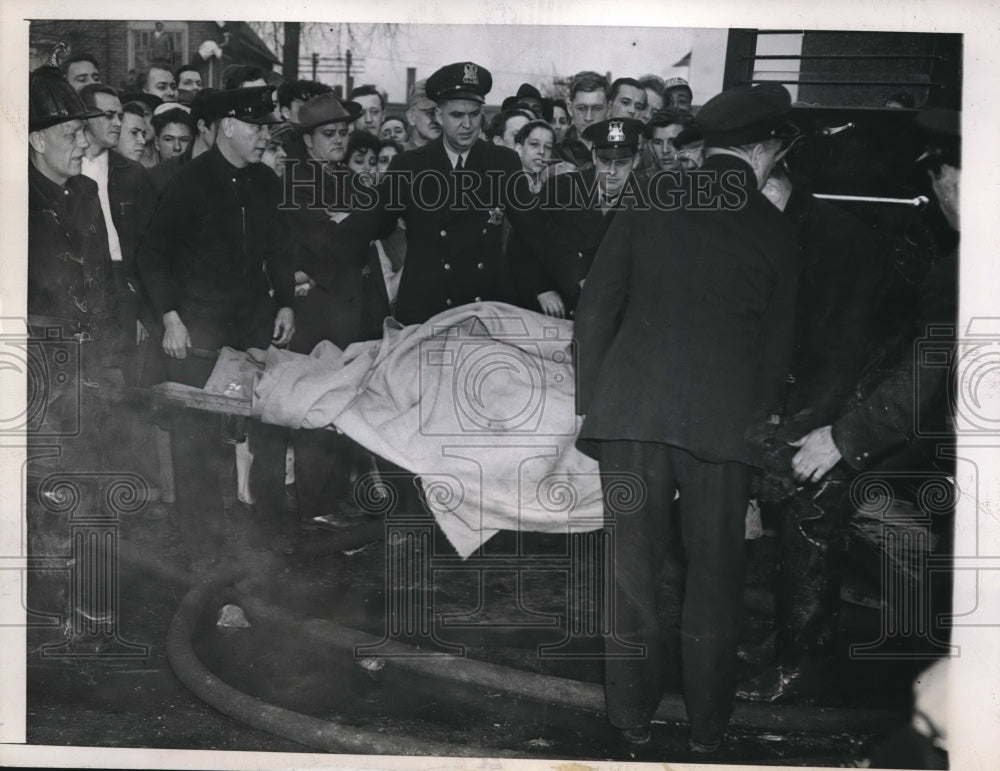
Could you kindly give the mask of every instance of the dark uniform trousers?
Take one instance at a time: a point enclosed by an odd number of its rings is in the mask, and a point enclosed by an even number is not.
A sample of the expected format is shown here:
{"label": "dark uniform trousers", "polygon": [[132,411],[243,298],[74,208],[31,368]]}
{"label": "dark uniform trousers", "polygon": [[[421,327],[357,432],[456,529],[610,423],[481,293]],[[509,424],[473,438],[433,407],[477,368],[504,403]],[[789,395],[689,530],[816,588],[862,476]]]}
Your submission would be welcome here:
{"label": "dark uniform trousers", "polygon": [[[657,442],[602,441],[600,465],[603,479],[620,479],[623,474],[639,474],[643,490],[639,507],[624,513],[615,513],[612,494],[606,489],[607,510],[615,553],[613,582],[614,633],[618,641],[643,645],[646,653],[641,657],[610,657],[605,663],[605,687],[609,722],[622,729],[647,725],[662,697],[664,678],[671,679],[678,661],[664,661],[664,655],[675,656],[679,650],[683,665],[685,698],[691,724],[706,732],[694,740],[714,741],[729,722],[736,679],[736,653],[742,614],[744,559],[744,520],[750,488],[751,467],[738,462],[707,463],[679,448]],[[680,490],[682,553],[664,536],[676,490]]]}

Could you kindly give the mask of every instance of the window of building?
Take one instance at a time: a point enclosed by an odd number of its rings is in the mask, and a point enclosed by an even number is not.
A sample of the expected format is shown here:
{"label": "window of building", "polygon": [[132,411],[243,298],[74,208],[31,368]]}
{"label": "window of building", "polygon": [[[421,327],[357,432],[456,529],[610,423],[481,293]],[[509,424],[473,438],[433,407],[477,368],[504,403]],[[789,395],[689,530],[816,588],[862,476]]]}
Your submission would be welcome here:
{"label": "window of building", "polygon": [[161,34],[157,35],[156,21],[137,21],[128,23],[128,66],[130,70],[138,71],[148,66],[151,61],[165,60],[173,69],[189,61],[189,31],[187,22],[168,21],[160,22],[163,27]]}

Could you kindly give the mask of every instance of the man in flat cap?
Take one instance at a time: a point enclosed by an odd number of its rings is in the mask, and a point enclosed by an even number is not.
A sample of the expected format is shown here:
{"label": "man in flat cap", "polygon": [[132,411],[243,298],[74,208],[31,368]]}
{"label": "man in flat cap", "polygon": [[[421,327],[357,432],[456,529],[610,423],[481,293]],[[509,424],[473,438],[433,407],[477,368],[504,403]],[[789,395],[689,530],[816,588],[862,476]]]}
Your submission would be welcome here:
{"label": "man in flat cap", "polygon": [[687,81],[683,78],[676,77],[668,79],[664,83],[663,94],[663,108],[690,112],[692,107],[693,93]]}
{"label": "man in flat cap", "polygon": [[[215,147],[181,167],[166,188],[139,252],[138,267],[154,308],[164,323],[163,349],[167,357],[168,380],[202,388],[213,369],[219,350],[225,345],[241,350],[287,344],[294,333],[292,269],[279,208],[281,192],[278,178],[259,162],[268,142],[269,125],[281,121],[273,114],[272,87],[253,87],[210,94],[211,108],[219,120]],[[179,526],[188,555],[196,568],[208,568],[218,558],[224,537],[224,521],[219,485],[220,472],[231,460],[231,450],[221,441],[218,417],[195,410],[178,410],[173,420],[173,453],[176,469]],[[255,457],[251,482],[259,513],[269,516],[272,531],[284,494],[284,444],[280,430],[255,423],[249,437]]]}
{"label": "man in flat cap", "polygon": [[520,305],[560,317],[574,318],[582,284],[588,275],[596,252],[614,218],[622,191],[639,158],[639,144],[647,129],[641,121],[629,117],[592,123],[582,134],[591,144],[592,163],[580,170],[573,170],[549,178],[540,193],[541,206],[526,214],[526,221],[511,238],[509,253]]}
{"label": "man in flat cap", "polygon": [[78,457],[87,468],[106,467],[106,447],[101,442],[113,418],[108,405],[122,398],[124,339],[104,217],[95,181],[81,174],[83,158],[89,146],[85,121],[104,116],[100,109],[88,108],[57,68],[46,66],[32,73],[29,84],[28,251],[28,323],[33,337],[41,338],[37,353],[46,359],[57,362],[61,376],[30,384],[45,401],[31,416],[27,433],[61,437],[62,462]]}
{"label": "man in flat cap", "polygon": [[553,107],[551,102],[543,98],[537,88],[527,83],[522,83],[515,94],[504,99],[501,105],[501,111],[516,109],[525,109],[532,113],[535,118],[551,122],[553,118]]}
{"label": "man in flat cap", "polygon": [[[436,119],[442,128],[441,138],[397,156],[379,186],[377,204],[368,211],[354,213],[340,228],[336,248],[366,249],[372,240],[389,236],[401,216],[406,225],[407,243],[406,267],[399,286],[394,316],[403,324],[420,323],[449,308],[485,300],[509,300],[511,293],[509,270],[502,253],[502,226],[507,215],[516,228],[520,207],[508,205],[512,196],[525,203],[532,198],[517,154],[513,150],[484,141],[479,136],[483,102],[492,85],[492,77],[486,69],[472,62],[459,62],[441,68],[427,79],[426,93],[437,102]],[[330,274],[312,276],[321,286],[332,279]]]}
{"label": "man in flat cap", "polygon": [[423,146],[437,139],[441,134],[441,127],[437,117],[437,103],[426,95],[426,79],[415,81],[409,92],[405,117],[410,128],[409,137],[405,145],[405,149],[415,149]]}
{"label": "man in flat cap", "polygon": [[[610,493],[605,514],[613,548],[614,634],[608,638],[607,651],[621,652],[621,643],[644,647],[644,655],[605,659],[608,719],[632,742],[650,741],[650,721],[661,698],[662,678],[681,662],[692,750],[711,753],[721,743],[733,706],[744,579],[744,525],[753,466],[759,462],[758,437],[766,434],[785,379],[792,340],[796,256],[793,230],[760,191],[780,153],[791,106],[788,91],[757,88],[723,92],[708,102],[697,117],[707,148],[697,196],[684,196],[685,205],[636,207],[619,212],[602,242],[581,293],[576,319],[578,412],[585,416],[577,447],[599,460],[603,483],[610,492],[623,475],[638,475],[636,506],[619,512]],[[678,490],[684,561],[679,561],[680,542],[663,534]]]}

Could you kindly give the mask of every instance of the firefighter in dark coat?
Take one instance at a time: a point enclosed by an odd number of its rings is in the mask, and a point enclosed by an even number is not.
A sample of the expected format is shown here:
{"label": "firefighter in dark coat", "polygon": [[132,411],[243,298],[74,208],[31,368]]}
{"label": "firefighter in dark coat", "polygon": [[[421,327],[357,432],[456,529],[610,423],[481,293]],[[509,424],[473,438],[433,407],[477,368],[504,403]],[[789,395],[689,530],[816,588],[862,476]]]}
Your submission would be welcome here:
{"label": "firefighter in dark coat", "polygon": [[[948,396],[955,342],[954,332],[958,314],[958,259],[956,247],[936,262],[919,286],[917,311],[912,326],[912,338],[899,345],[892,365],[882,370],[878,382],[860,382],[857,397],[842,411],[793,442],[798,449],[790,464],[796,481],[809,487],[836,477],[850,477],[861,471],[886,471],[889,479],[901,469],[912,486],[926,475],[954,475],[948,461],[955,438]],[[956,236],[959,231],[959,186],[961,174],[960,113],[944,108],[933,108],[918,114],[917,126],[927,137],[927,151],[919,160],[924,163],[939,210]],[[814,670],[823,668],[822,627],[801,627],[801,638],[791,656],[779,647],[778,661],[745,686],[746,698],[775,701],[812,692],[825,684]],[[817,580],[803,585],[800,604],[821,604],[839,599],[839,565],[835,564]],[[922,610],[929,618],[907,618],[904,626],[919,627],[925,620],[933,636],[948,634],[938,628],[937,598],[930,591],[928,605]],[[893,496],[910,497],[913,490],[893,489]],[[917,499],[921,510],[933,510],[926,502]],[[924,437],[917,429],[931,427]],[[922,338],[928,350],[917,344]]]}
{"label": "firefighter in dark coat", "polygon": [[[218,92],[210,96],[220,121],[216,147],[183,165],[165,190],[139,253],[139,274],[164,325],[163,349],[168,357],[167,376],[173,381],[202,388],[211,373],[220,349],[226,345],[241,350],[287,344],[294,332],[293,277],[283,222],[279,214],[280,182],[272,170],[258,163],[268,142],[268,124],[277,123],[268,86]],[[195,568],[209,568],[218,556],[225,534],[219,479],[221,469],[231,461],[231,450],[219,439],[219,418],[194,410],[179,410],[173,421],[173,455],[176,467],[178,516],[187,552]],[[249,435],[254,461],[251,484],[257,504],[255,515],[269,520],[255,523],[276,536],[287,524],[276,519],[284,500],[284,437],[276,427],[253,424]]]}
{"label": "firefighter in dark coat", "polygon": [[[796,273],[795,241],[790,225],[759,191],[783,149],[791,98],[783,87],[727,90],[706,103],[696,119],[710,153],[702,169],[702,195],[678,208],[638,207],[620,212],[603,240],[581,294],[574,334],[577,348],[578,412],[585,415],[577,447],[599,459],[613,550],[613,632],[606,640],[606,651],[620,653],[622,643],[645,647],[631,656],[608,655],[604,664],[608,719],[635,743],[650,740],[650,720],[661,698],[662,655],[661,633],[669,646],[679,643],[692,750],[711,753],[721,741],[732,712],[744,581],[744,518],[750,495],[752,467],[762,461],[757,439],[767,433],[771,416],[778,408],[792,348]],[[668,546],[658,535],[678,490],[686,565],[666,567]],[[631,508],[621,509],[616,491],[622,483],[635,485]],[[661,591],[658,576],[669,573]],[[660,609],[668,626],[661,632]]]}
{"label": "firefighter in dark coat", "polygon": [[99,111],[87,108],[56,67],[43,67],[31,74],[29,89],[28,240],[28,322],[32,337],[41,339],[29,352],[43,358],[37,371],[46,373],[44,382],[28,382],[41,398],[29,416],[28,435],[59,436],[63,464],[76,457],[87,468],[101,467],[108,448],[101,442],[113,404],[122,398],[124,348],[106,229],[95,182],[79,173],[87,144],[84,120],[97,116]]}
{"label": "firefighter in dark coat", "polygon": [[759,497],[763,506],[771,506],[780,517],[780,564],[776,591],[775,644],[779,662],[739,688],[739,698],[774,701],[814,692],[830,669],[838,639],[840,594],[838,580],[847,488],[842,479],[821,489],[813,485],[797,486],[792,478],[790,460],[797,450],[789,444],[811,430],[830,423],[847,409],[870,353],[872,321],[884,275],[884,246],[873,231],[855,216],[832,203],[813,198],[806,183],[795,181],[777,167],[763,192],[794,224],[798,237],[800,265],[796,321],[796,341],[781,427],[776,434]]}
{"label": "firefighter in dark coat", "polygon": [[520,305],[541,311],[538,296],[549,291],[558,292],[568,318],[574,318],[581,287],[589,271],[596,252],[615,215],[626,180],[638,164],[640,138],[646,134],[645,124],[638,120],[623,118],[591,124],[582,135],[591,142],[592,164],[551,177],[540,192],[538,208],[528,212],[517,230],[513,231],[508,248]]}
{"label": "firefighter in dark coat", "polygon": [[[406,262],[396,302],[395,317],[403,324],[421,323],[441,312],[460,305],[487,300],[511,301],[514,291],[502,247],[502,225],[506,215],[517,228],[518,200],[524,205],[533,200],[518,155],[512,150],[479,139],[482,105],[492,85],[492,77],[486,69],[468,61],[444,66],[427,79],[426,94],[438,103],[437,118],[442,127],[442,137],[397,156],[380,184],[376,204],[354,214],[340,227],[333,249],[367,250],[371,241],[389,236],[401,216],[405,222],[407,243]],[[336,266],[331,265],[313,277],[320,285],[332,285]]]}

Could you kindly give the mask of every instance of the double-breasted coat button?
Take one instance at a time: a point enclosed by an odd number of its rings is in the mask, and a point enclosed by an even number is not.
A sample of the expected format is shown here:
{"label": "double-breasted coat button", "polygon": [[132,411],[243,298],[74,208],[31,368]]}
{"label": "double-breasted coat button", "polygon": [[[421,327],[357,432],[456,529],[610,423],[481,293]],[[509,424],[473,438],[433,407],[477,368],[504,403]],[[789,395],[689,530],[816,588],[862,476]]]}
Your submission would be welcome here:
{"label": "double-breasted coat button", "polygon": [[476,265],[478,270],[484,270],[485,266],[486,265],[482,262],[481,262]]}
{"label": "double-breasted coat button", "polygon": [[451,266],[450,267],[450,263],[444,263],[443,265],[443,269],[446,270],[450,270]]}
{"label": "double-breasted coat button", "polygon": [[447,231],[445,230],[441,230],[440,232],[440,236],[443,238],[447,236]]}
{"label": "double-breasted coat button", "polygon": [[477,295],[474,299],[475,302],[481,302],[482,300],[482,298],[478,296]]}
{"label": "double-breasted coat button", "polygon": [[452,302],[451,298],[446,298],[445,304],[448,306],[452,306]]}

